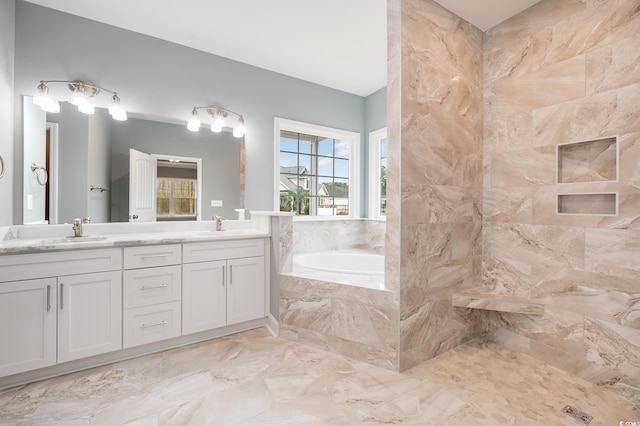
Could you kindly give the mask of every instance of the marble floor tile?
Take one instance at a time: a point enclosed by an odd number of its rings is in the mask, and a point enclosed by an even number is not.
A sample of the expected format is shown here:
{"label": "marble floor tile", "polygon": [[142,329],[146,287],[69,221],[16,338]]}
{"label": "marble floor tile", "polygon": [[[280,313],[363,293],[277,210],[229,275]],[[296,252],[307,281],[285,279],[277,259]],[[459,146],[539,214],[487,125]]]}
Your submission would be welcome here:
{"label": "marble floor tile", "polygon": [[559,411],[564,403],[571,404],[594,416],[593,424],[617,424],[621,421],[640,421],[640,409],[613,393],[528,357],[494,344],[467,344],[403,373],[398,373],[271,336],[265,329],[258,329],[1,391],[0,392],[0,425],[257,425],[341,425],[386,424],[428,425],[577,424]]}

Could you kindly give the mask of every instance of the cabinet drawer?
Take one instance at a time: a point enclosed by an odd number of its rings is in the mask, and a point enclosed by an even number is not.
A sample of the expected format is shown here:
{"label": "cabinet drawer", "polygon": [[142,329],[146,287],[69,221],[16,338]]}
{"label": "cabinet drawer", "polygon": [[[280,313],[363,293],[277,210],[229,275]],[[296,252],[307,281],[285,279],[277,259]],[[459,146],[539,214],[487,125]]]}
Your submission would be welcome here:
{"label": "cabinet drawer", "polygon": [[0,256],[0,282],[22,280],[67,275],[120,270],[122,266],[122,250],[118,248],[111,248],[107,249],[93,249],[77,251],[39,253]]}
{"label": "cabinet drawer", "polygon": [[181,300],[181,265],[174,266],[160,267],[129,270],[124,270],[123,299],[123,303],[125,309]]}
{"label": "cabinet drawer", "polygon": [[180,302],[171,302],[162,304],[138,308],[128,309],[124,310],[123,327],[123,347],[126,348],[180,336],[181,334],[181,306]]}
{"label": "cabinet drawer", "polygon": [[172,244],[170,245],[140,246],[141,247],[125,247],[124,252],[124,269],[130,269],[160,266],[177,265],[181,263],[181,244]]}
{"label": "cabinet drawer", "polygon": [[189,263],[239,258],[262,256],[264,255],[264,239],[257,239],[231,240],[222,241],[195,243],[187,243],[183,245],[183,255],[184,263]]}

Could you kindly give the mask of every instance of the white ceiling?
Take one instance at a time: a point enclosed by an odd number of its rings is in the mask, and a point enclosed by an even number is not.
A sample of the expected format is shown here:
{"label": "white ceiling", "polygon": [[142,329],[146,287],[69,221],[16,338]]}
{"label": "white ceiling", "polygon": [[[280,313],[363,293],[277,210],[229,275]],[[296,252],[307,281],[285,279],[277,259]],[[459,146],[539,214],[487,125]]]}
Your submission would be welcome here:
{"label": "white ceiling", "polygon": [[[366,97],[386,85],[386,0],[191,0],[169,1],[146,0],[26,0],[33,3],[165,40],[322,85]],[[538,2],[540,0],[436,0],[442,5],[484,31]]]}

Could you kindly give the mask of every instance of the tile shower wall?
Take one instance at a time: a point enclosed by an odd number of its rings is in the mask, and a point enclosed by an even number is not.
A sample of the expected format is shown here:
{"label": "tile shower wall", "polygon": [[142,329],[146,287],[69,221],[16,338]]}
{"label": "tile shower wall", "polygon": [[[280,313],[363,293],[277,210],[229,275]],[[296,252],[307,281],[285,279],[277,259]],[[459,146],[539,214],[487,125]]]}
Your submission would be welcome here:
{"label": "tile shower wall", "polygon": [[399,288],[400,296],[400,369],[404,370],[444,352],[477,335],[479,321],[471,321],[466,315],[473,316],[477,313],[451,308],[452,293],[480,285],[481,249],[482,149],[482,32],[431,0],[389,0],[389,85],[388,89],[389,165],[387,228],[387,288]]}
{"label": "tile shower wall", "polygon": [[[483,285],[510,294],[541,299],[547,304],[544,317],[496,313],[488,314],[492,339],[620,392],[637,402],[640,398],[640,0],[545,0],[484,34],[484,112]],[[596,139],[618,135],[619,181],[593,182],[580,171],[564,170],[562,174],[582,176],[578,182],[557,184],[556,145]],[[557,195],[569,193],[618,193],[618,216],[557,215],[556,208]],[[611,150],[596,151],[588,160],[595,163],[611,156]]]}

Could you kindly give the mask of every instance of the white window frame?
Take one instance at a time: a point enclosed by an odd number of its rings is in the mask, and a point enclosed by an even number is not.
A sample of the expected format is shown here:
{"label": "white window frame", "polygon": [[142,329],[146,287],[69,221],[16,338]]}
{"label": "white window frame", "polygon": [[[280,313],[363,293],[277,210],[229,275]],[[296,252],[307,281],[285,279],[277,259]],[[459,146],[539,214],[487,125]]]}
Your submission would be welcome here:
{"label": "white window frame", "polygon": [[[197,180],[196,191],[197,189],[196,197],[197,195],[196,204],[196,220],[198,221],[202,220],[202,206],[203,202],[202,193],[203,182],[202,167],[202,158],[194,157],[187,157],[163,154],[150,154],[157,160],[178,160],[183,162],[187,162],[196,163],[196,174]],[[154,186],[154,196],[157,197],[156,192],[157,190]]]}
{"label": "white window frame", "polygon": [[[360,134],[355,132],[338,129],[302,122],[276,117],[274,119],[274,210],[278,212],[280,204],[280,196],[279,192],[280,180],[280,135],[282,130],[347,141],[349,145],[349,216],[310,216],[304,217],[304,220],[329,220],[344,219],[345,217],[356,218],[360,217],[361,208],[360,203],[361,185],[360,172],[361,168],[360,153]],[[302,216],[296,216],[296,220],[302,219]]]}
{"label": "white window frame", "polygon": [[381,164],[380,159],[380,144],[382,140],[388,137],[387,126],[369,133],[369,155],[368,164],[369,168],[368,185],[368,217],[374,219],[386,220],[386,216],[380,215],[380,182],[381,178],[380,173],[380,168]]}
{"label": "white window frame", "polygon": [[[169,215],[156,215],[156,217],[166,219],[189,219],[196,220],[198,216],[198,207],[200,203],[197,198],[198,184],[197,179],[187,178],[163,177],[159,177],[156,181],[166,180],[171,182],[171,193],[169,198],[170,202]],[[175,201],[174,192],[175,188],[173,184],[178,181],[194,182],[196,189],[195,201],[196,205],[195,214],[193,215],[175,215]]]}

